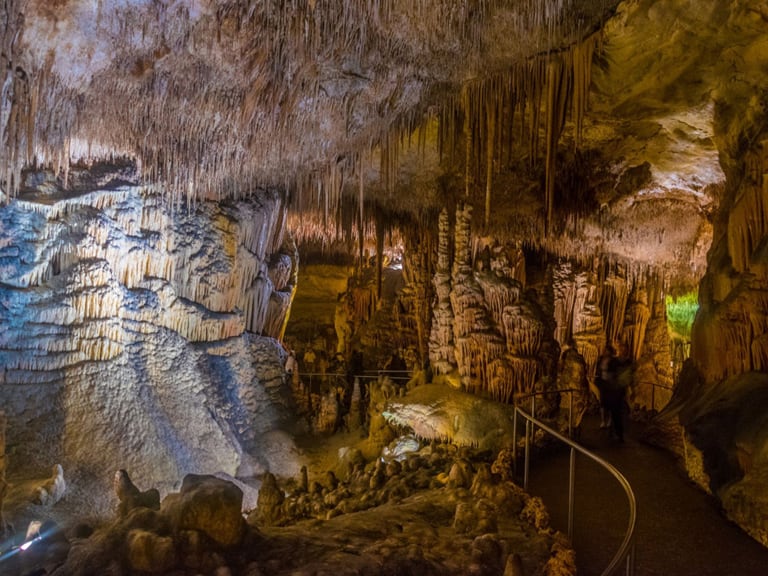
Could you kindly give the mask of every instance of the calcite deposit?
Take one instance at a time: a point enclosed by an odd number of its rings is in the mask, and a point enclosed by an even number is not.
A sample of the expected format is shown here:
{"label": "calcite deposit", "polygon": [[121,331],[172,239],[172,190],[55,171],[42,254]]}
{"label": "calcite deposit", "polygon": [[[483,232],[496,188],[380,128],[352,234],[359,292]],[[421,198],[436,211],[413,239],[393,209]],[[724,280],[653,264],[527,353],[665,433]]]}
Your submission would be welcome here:
{"label": "calcite deposit", "polygon": [[[765,544],[766,422],[761,410],[768,357],[768,133],[768,46],[764,0],[472,0],[220,0],[5,0],[0,8],[0,364],[0,502],[7,482],[66,479],[66,496],[52,510],[124,470],[165,495],[188,473],[220,474],[236,480],[295,474],[301,464],[293,432],[367,431],[372,461],[396,434],[382,413],[364,405],[379,392],[416,428],[428,429],[415,406],[437,407],[403,392],[433,379],[464,400],[425,416],[438,422],[434,437],[483,443],[497,416],[463,438],[462,412],[488,402],[500,410],[534,392],[545,395],[537,410],[561,423],[567,387],[577,389],[579,413],[591,407],[597,357],[611,344],[634,363],[627,399],[635,416],[661,420],[693,479],[721,500],[728,515]],[[176,541],[139,523],[121,525],[136,570],[173,569]],[[411,543],[432,543],[435,534],[421,526],[422,539],[400,539],[393,519],[375,557],[400,570],[397,545],[415,567],[432,566]],[[515,570],[520,562],[495,539],[480,535],[463,549],[495,562],[460,566],[469,572]],[[668,298],[697,293],[699,308],[690,335],[669,335]],[[312,264],[336,266],[335,276],[305,275],[309,289],[321,286],[327,306],[297,297],[299,257]],[[473,501],[454,522],[462,528],[486,509]],[[457,486],[470,477],[463,462],[445,472]],[[289,379],[284,370],[288,346],[300,363]],[[227,568],[208,555],[205,571]],[[92,508],[110,508],[102,489]],[[383,469],[370,476],[381,489]]]}
{"label": "calcite deposit", "polygon": [[38,473],[60,462],[74,475],[109,478],[115,468],[125,467],[161,488],[172,484],[185,473],[201,470],[251,474],[275,468],[292,470],[292,440],[276,431],[289,426],[290,390],[285,385],[281,365],[284,351],[275,339],[281,336],[293,287],[291,271],[295,257],[285,235],[280,197],[264,192],[238,202],[179,207],[149,189],[124,181],[124,173],[105,165],[101,184],[91,182],[83,191],[61,191],[45,172],[35,177],[46,182],[0,209],[0,322],[4,328],[0,337],[0,397],[8,419],[7,443],[15,447],[12,458],[15,473]]}

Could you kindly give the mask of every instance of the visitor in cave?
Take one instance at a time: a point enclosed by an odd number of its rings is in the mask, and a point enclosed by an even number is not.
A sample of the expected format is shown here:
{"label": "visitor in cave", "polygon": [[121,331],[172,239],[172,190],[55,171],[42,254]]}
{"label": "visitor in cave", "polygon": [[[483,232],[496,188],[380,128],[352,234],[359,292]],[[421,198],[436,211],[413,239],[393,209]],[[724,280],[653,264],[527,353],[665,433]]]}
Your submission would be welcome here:
{"label": "visitor in cave", "polygon": [[622,354],[615,358],[614,378],[615,388],[615,396],[612,400],[611,411],[611,416],[614,423],[614,433],[621,442],[623,442],[624,436],[624,415],[628,412],[627,393],[633,377],[634,367],[631,359],[623,351]]}
{"label": "visitor in cave", "polygon": [[613,361],[615,357],[615,350],[611,344],[607,345],[599,359],[595,383],[599,393],[600,411],[601,420],[600,425],[600,429],[608,429],[611,425],[610,400],[609,402],[612,374],[611,370]]}
{"label": "visitor in cave", "polygon": [[336,411],[336,420],[334,424],[333,434],[342,431],[349,432],[348,417],[349,408],[345,405],[343,397],[343,389],[337,388],[335,393]]}
{"label": "visitor in cave", "polygon": [[364,373],[364,361],[362,352],[358,349],[354,349],[351,354],[349,362],[347,364],[346,379],[349,390],[352,390],[354,383],[355,376],[362,376]]}
{"label": "visitor in cave", "polygon": [[601,401],[607,409],[613,434],[620,442],[624,442],[624,415],[626,400],[626,392],[631,379],[631,360],[619,357],[613,347],[609,345],[601,358],[600,367],[600,375],[602,380]]}

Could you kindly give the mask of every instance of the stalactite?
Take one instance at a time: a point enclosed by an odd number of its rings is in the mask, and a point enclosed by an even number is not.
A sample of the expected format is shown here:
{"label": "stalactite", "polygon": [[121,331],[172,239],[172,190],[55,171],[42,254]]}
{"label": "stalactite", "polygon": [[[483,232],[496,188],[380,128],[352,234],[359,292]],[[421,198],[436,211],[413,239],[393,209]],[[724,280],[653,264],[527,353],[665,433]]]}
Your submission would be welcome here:
{"label": "stalactite", "polygon": [[642,353],[642,348],[645,338],[646,329],[651,316],[651,312],[648,302],[648,296],[644,286],[636,286],[632,293],[632,300],[627,307],[627,319],[624,326],[623,333],[623,341],[627,343],[629,357],[633,361],[637,361],[640,357]]}
{"label": "stalactite", "polygon": [[[5,185],[12,192],[20,185],[22,167],[35,162],[56,166],[67,182],[71,159],[95,160],[109,154],[135,157],[146,182],[162,182],[169,199],[178,208],[193,209],[203,198],[248,197],[255,183],[295,190],[294,202],[322,210],[326,215],[325,227],[333,229],[345,187],[356,170],[361,181],[359,235],[365,234],[362,191],[365,170],[361,157],[352,157],[363,141],[378,152],[379,174],[386,191],[397,189],[399,161],[407,138],[417,132],[417,147],[423,147],[425,114],[411,105],[413,87],[395,76],[388,96],[380,104],[381,125],[359,134],[355,125],[359,101],[346,93],[341,97],[326,80],[333,57],[329,47],[343,47],[354,77],[374,53],[377,60],[407,61],[424,46],[438,54],[462,40],[461,55],[472,61],[487,50],[487,26],[501,9],[506,12],[509,35],[521,40],[521,53],[509,71],[474,80],[440,110],[439,148],[454,153],[463,124],[465,152],[465,190],[481,182],[485,165],[486,221],[491,217],[494,163],[501,163],[505,150],[510,151],[516,112],[522,130],[528,130],[532,160],[537,157],[542,100],[547,88],[547,61],[561,44],[582,36],[590,24],[565,17],[569,9],[561,0],[527,2],[514,6],[494,0],[482,0],[468,7],[449,0],[411,2],[349,0],[342,3],[297,0],[286,5],[271,0],[259,3],[225,2],[195,20],[173,3],[128,3],[112,9],[99,5],[99,26],[117,39],[129,36],[134,22],[143,21],[142,38],[146,53],[133,53],[114,40],[114,59],[103,63],[105,67],[75,89],[57,74],[61,65],[53,52],[35,69],[19,71],[13,42],[22,31],[20,2],[4,3],[5,28],[2,38],[7,69],[2,97],[3,132],[9,149],[2,159]],[[573,75],[573,116],[578,126],[585,106],[592,50],[598,42],[592,38],[563,51],[563,75]],[[317,150],[317,140],[300,136],[324,130],[323,115],[348,118],[349,149]],[[543,54],[523,61],[531,51],[522,41],[534,35]],[[220,46],[231,46],[232,62],[221,61]],[[140,114],[125,102],[142,102]],[[419,38],[419,45],[411,45],[405,38]],[[428,15],[431,26],[420,25]]]}
{"label": "stalactite", "polygon": [[761,245],[762,240],[768,233],[768,177],[768,166],[765,167],[759,183],[742,186],[742,192],[737,198],[729,213],[727,230],[728,250],[734,267],[737,272],[744,272],[750,270],[750,266],[753,255]]}
{"label": "stalactite", "polygon": [[573,326],[576,291],[575,279],[572,270],[572,265],[568,262],[559,262],[552,273],[552,281],[554,301],[554,313],[553,315],[556,326],[555,331],[555,337],[562,349],[569,341],[573,332]]}
{"label": "stalactite", "polygon": [[586,111],[592,71],[592,64],[594,53],[602,51],[603,32],[595,32],[584,41],[576,44],[572,49],[573,73],[573,97],[572,116],[575,128],[575,135],[574,142],[577,147],[581,144],[584,115]]}
{"label": "stalactite", "polygon": [[545,145],[546,151],[545,174],[545,235],[550,236],[552,232],[554,203],[554,186],[557,145],[564,125],[566,105],[570,90],[570,71],[559,57],[554,57],[547,63],[547,100],[546,104],[547,112]]}
{"label": "stalactite", "polygon": [[485,207],[485,221],[484,219],[485,228],[488,229],[490,221],[492,189],[494,152],[496,125],[496,112],[493,105],[498,105],[494,100],[493,104],[488,103],[487,110],[487,132],[486,155],[486,184]]}
{"label": "stalactite", "polygon": [[471,194],[472,149],[473,143],[471,124],[469,88],[465,86],[462,92],[461,100],[464,111],[464,142],[465,150],[464,161],[465,165],[464,168],[465,172],[464,175],[465,197],[469,198]]}
{"label": "stalactite", "polygon": [[602,287],[600,294],[600,308],[602,313],[607,343],[614,345],[620,341],[624,326],[625,317],[625,313],[629,296],[629,286],[627,280],[619,276],[611,275],[603,280]]}
{"label": "stalactite", "polygon": [[358,204],[359,212],[357,234],[358,234],[359,252],[359,269],[361,270],[365,267],[364,258],[364,247],[365,241],[364,220],[364,180],[363,159],[363,155],[360,153],[359,165],[358,169],[359,173],[359,185]]}

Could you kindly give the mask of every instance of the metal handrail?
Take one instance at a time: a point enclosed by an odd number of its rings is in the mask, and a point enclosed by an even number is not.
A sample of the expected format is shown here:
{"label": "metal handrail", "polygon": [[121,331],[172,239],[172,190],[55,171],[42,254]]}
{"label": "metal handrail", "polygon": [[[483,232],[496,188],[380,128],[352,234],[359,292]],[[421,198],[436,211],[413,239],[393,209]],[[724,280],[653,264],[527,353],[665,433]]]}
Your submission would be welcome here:
{"label": "metal handrail", "polygon": [[531,399],[531,414],[535,416],[536,397],[565,393],[569,395],[568,433],[568,437],[572,436],[573,428],[573,398],[575,393],[589,394],[589,388],[575,388],[574,387],[562,389],[540,390],[521,395],[514,396],[513,401],[514,405],[517,406],[519,400]]}
{"label": "metal handrail", "polygon": [[528,490],[528,484],[531,442],[533,427],[537,426],[570,447],[568,522],[568,537],[572,540],[573,533],[575,480],[575,457],[577,451],[583,454],[611,473],[625,491],[629,505],[629,517],[627,530],[621,545],[609,564],[600,576],[611,576],[620,564],[625,561],[625,575],[630,576],[634,574],[635,543],[634,538],[637,516],[637,507],[634,493],[628,481],[612,464],[568,438],[526,412],[520,406],[514,406],[513,421],[513,459],[516,464],[517,438],[517,417],[519,413],[526,421],[524,489]]}
{"label": "metal handrail", "polygon": [[670,386],[658,382],[645,380],[638,380],[633,383],[638,386],[642,384],[643,385],[651,385],[651,410],[656,410],[655,405],[655,392],[656,388],[659,388],[673,392],[674,392],[674,386]]}

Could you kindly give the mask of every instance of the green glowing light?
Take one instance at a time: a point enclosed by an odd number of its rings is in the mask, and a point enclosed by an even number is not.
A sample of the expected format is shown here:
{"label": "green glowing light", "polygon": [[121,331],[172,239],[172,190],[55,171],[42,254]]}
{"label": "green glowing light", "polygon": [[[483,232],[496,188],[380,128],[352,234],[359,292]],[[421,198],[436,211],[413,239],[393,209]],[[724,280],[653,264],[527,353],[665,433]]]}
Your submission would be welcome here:
{"label": "green glowing light", "polygon": [[681,339],[685,341],[690,341],[691,333],[691,327],[698,308],[698,293],[695,291],[680,296],[674,297],[667,295],[666,300],[667,319],[671,337]]}

